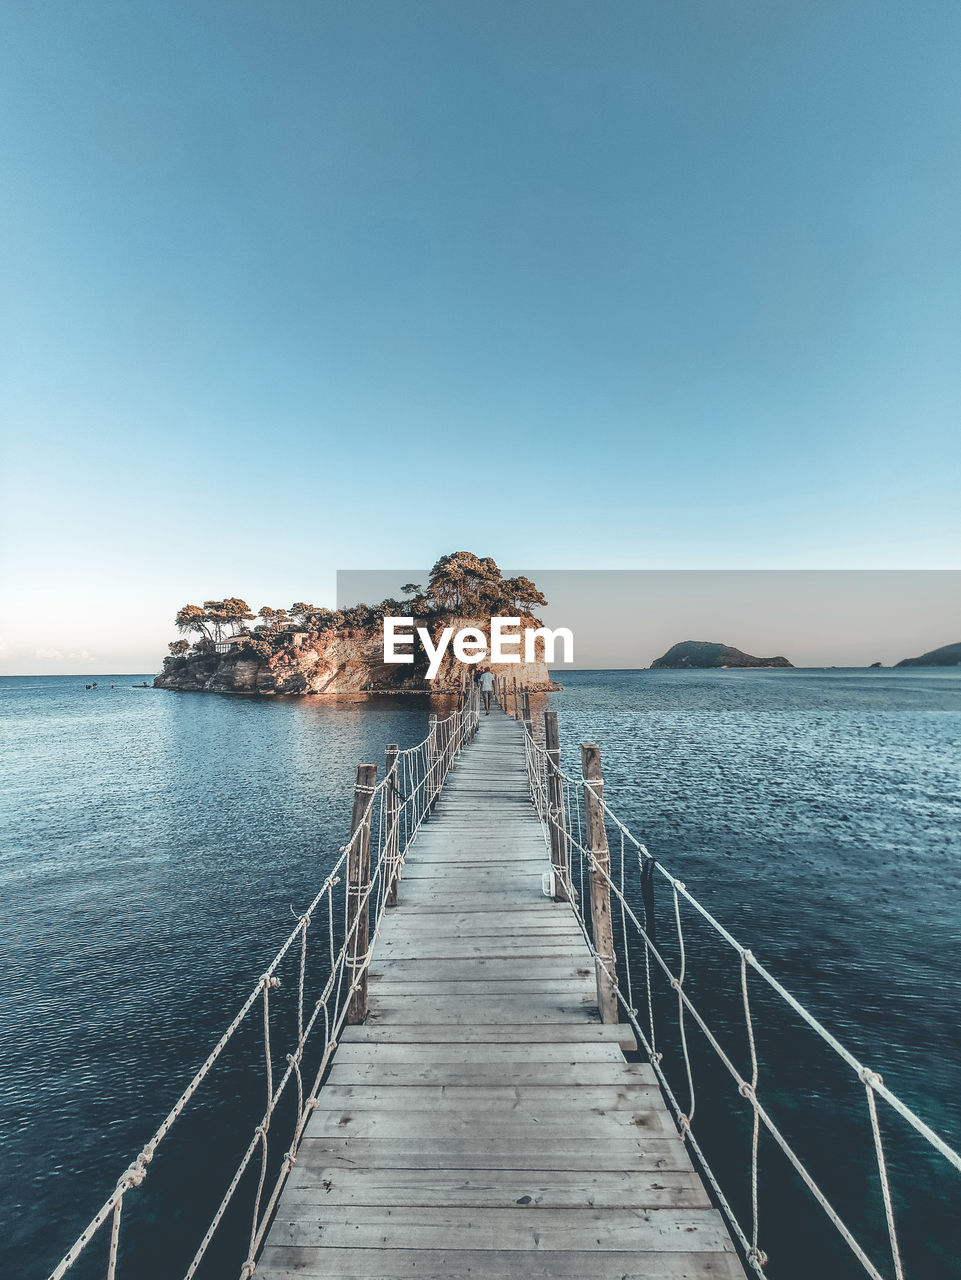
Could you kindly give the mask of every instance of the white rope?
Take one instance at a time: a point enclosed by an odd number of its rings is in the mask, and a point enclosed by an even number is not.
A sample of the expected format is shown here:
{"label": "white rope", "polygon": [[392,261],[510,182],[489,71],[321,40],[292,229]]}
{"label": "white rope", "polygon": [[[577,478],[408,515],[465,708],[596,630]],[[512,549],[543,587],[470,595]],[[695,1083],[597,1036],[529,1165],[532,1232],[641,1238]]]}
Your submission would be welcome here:
{"label": "white rope", "polygon": [[[904,1280],[890,1184],[875,1101],[880,1097],[954,1168],[961,1171],[961,1156],[882,1083],[882,1077],[866,1068],[688,891],[685,885],[662,866],[611,809],[604,797],[602,783],[573,778],[558,767],[528,732],[526,736],[529,758],[544,755],[546,770],[560,778],[567,807],[568,849],[579,857],[582,894],[585,866],[600,872],[610,892],[618,898],[624,930],[629,920],[643,946],[649,1027],[642,1029],[633,1002],[630,952],[625,944],[626,990],[621,989],[613,965],[608,968],[593,943],[583,908],[572,902],[572,909],[594,957],[611,978],[617,998],[647,1055],[678,1124],[679,1130],[692,1149],[743,1251],[746,1262],[760,1276],[768,1258],[759,1243],[759,1142],[761,1125],[768,1132],[871,1279],[885,1280],[882,1274],[849,1229],[758,1099],[759,1071],[753,1018],[748,991],[748,967],[855,1073],[865,1089],[895,1280]],[[750,1165],[751,1225],[749,1236],[742,1227],[693,1135],[695,1093],[685,1018],[689,1016],[734,1080],[739,1094],[752,1106],[752,1131]],[[687,955],[681,914],[681,901],[690,906],[736,954],[740,969],[742,1003],[751,1063],[750,1079],[744,1079],[685,990]],[[623,848],[629,843],[637,850],[639,874],[648,866],[670,885],[679,954],[679,970],[675,973],[629,904],[624,872]],[[683,1110],[661,1067],[663,1054],[657,1050],[655,1009],[651,973],[659,971],[677,996],[680,1051],[689,1092],[688,1110]],[[598,802],[605,820],[621,834],[622,864],[619,886],[584,844],[579,804],[571,805],[571,795],[580,787]],[[534,805],[544,818],[539,798],[531,792]]]}
{"label": "white rope", "polygon": [[684,1017],[686,998],[683,986],[686,975],[686,953],[676,888],[673,901],[678,939],[680,962],[678,975],[671,980],[678,997],[678,1016],[680,1039],[689,1089],[689,1110],[682,1118],[681,1136],[685,1138],[693,1123],[696,1101],[691,1062],[689,1055]]}
{"label": "white rope", "polygon": [[743,1007],[751,1062],[751,1078],[749,1086],[741,1086],[742,1095],[752,1101],[753,1115],[753,1124],[751,1154],[751,1195],[752,1211],[751,1258],[762,1267],[767,1263],[767,1256],[759,1247],[758,1168],[760,1121],[758,1110],[753,1104],[757,1094],[759,1071],[753,1022],[748,991],[746,954],[741,953],[740,962],[740,972]]}
{"label": "white rope", "polygon": [[[399,876],[406,856],[460,750],[471,741],[478,725],[479,698],[472,690],[461,707],[443,720],[433,720],[428,738],[399,752],[395,769],[376,786],[360,788],[367,800],[357,828],[339,852],[333,868],[257,983],[167,1116],[119,1180],[113,1191],[48,1278],[62,1280],[106,1222],[110,1222],[107,1280],[116,1280],[120,1225],[125,1194],[143,1182],[156,1150],[186,1108],[258,1001],[262,1004],[266,1104],[264,1112],[183,1278],[192,1280],[259,1146],[261,1157],[246,1258],[240,1276],[252,1276],[268,1224],[296,1155],[325,1073],[347,1015],[349,998],[369,968],[392,877]],[[277,971],[297,942],[297,1042],[285,1056],[287,1067],[279,1082],[274,1081],[269,992],[281,984]],[[271,1123],[279,1101],[292,1080],[296,1086],[297,1112],[293,1136],[265,1202]],[[304,1021],[309,929],[320,914],[326,917],[328,977],[308,1020]],[[354,898],[357,909],[350,917],[351,892],[346,873],[351,852],[366,829],[373,844],[370,881]],[[305,1048],[321,1017],[323,1022],[323,1047],[313,1084],[305,1099],[302,1066]],[[353,950],[364,911],[373,916],[369,946],[359,955]],[[386,788],[395,787],[398,775],[405,781],[395,811],[388,822]],[[337,946],[337,917],[342,942]]]}

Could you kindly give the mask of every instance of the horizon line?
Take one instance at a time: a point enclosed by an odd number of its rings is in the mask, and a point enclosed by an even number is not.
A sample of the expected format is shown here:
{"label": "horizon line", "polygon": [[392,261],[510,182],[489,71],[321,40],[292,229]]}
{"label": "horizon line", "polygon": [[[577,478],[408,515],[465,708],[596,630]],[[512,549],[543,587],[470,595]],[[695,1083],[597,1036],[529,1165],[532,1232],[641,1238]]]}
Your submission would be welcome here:
{"label": "horizon line", "polygon": [[[961,663],[900,667],[899,663],[886,664],[822,664],[805,666],[793,665],[788,667],[770,666],[675,667],[633,666],[616,666],[547,668],[550,675],[585,673],[657,671],[662,672],[701,673],[708,671],[775,671],[779,672],[800,671],[849,670],[949,670],[961,667]],[[82,672],[32,672],[0,673],[0,680],[33,678],[52,679],[68,678],[93,679],[112,677],[140,676],[146,678],[158,676],[161,671],[132,671]],[[281,696],[323,696],[322,694],[278,695]],[[359,690],[356,692],[393,692],[386,690]],[[402,692],[421,692],[417,690],[406,690]]]}

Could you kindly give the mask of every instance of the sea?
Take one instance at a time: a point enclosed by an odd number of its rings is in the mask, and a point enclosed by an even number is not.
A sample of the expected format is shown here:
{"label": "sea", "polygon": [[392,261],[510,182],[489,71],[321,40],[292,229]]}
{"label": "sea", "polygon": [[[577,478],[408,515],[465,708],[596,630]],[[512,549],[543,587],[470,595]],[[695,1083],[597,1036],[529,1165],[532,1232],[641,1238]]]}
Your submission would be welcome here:
{"label": "sea", "polygon": [[[427,697],[263,698],[182,693],[137,687],[152,676],[93,676],[0,678],[0,972],[0,1276],[41,1280],[50,1273],[203,1061],[334,862],[347,834],[356,763],[383,762],[386,743],[409,746],[424,737],[433,700]],[[567,672],[548,704],[558,712],[565,770],[577,777],[581,741],[600,746],[607,801],[627,828],[815,1017],[955,1148],[961,1144],[961,676],[957,669],[771,670]],[[784,1002],[751,977],[749,995],[758,1062],[758,1096],[884,1276],[893,1275],[864,1085]],[[194,1250],[197,1224],[215,1208],[231,1170],[217,1163],[222,1139],[249,1132],[261,1098],[262,1050],[252,1038],[219,1076],[216,1067],[151,1167],[121,1233],[120,1279],[173,1280]],[[731,1204],[751,1228],[751,1112],[698,1027],[686,1021],[691,1077],[681,1054],[675,994],[655,980],[652,997],[664,1070],[687,1111],[693,1082],[696,1133]],[[961,1275],[957,1230],[961,1177],[882,1105],[882,1137],[906,1275],[938,1280]],[[864,1275],[772,1138],[761,1133],[758,1162],[758,1238],[774,1280]],[[682,900],[687,991],[740,1070],[750,1068],[738,955]],[[643,956],[635,929],[614,909],[620,973],[630,970],[640,1022],[648,1017]],[[664,880],[655,885],[657,941],[672,964],[680,958],[673,898]],[[612,863],[639,915],[636,849],[610,826]],[[236,1277],[246,1242],[218,1253],[201,1277]],[[70,1275],[103,1275],[103,1253],[95,1250]]]}

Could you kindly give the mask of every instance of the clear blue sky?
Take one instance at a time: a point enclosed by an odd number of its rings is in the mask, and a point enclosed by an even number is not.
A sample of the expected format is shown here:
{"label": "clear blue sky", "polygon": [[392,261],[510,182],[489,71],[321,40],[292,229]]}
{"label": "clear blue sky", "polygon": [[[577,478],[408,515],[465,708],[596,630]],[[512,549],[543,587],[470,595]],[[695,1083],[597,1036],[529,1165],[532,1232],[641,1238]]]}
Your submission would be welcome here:
{"label": "clear blue sky", "polygon": [[961,474],[961,6],[952,2],[635,0],[626,3],[264,0],[7,0],[0,35],[0,228],[6,670],[155,669],[179,603],[235,593],[259,605],[333,600],[335,569],[430,562],[446,550],[469,548],[508,564],[565,567],[957,567]]}

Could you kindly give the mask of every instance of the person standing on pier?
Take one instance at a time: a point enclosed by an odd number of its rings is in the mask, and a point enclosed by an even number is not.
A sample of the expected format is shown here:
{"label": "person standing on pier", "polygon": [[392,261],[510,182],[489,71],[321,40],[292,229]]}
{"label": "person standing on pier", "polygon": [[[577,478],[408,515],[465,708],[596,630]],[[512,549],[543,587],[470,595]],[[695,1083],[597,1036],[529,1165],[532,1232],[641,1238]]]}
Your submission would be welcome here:
{"label": "person standing on pier", "polygon": [[491,701],[494,688],[494,678],[493,674],[489,668],[484,668],[480,674],[481,687],[486,715],[490,714]]}

